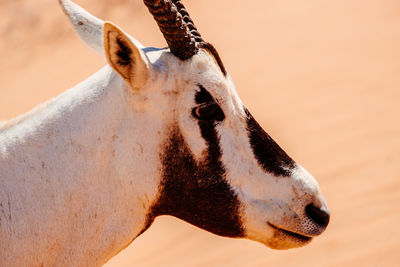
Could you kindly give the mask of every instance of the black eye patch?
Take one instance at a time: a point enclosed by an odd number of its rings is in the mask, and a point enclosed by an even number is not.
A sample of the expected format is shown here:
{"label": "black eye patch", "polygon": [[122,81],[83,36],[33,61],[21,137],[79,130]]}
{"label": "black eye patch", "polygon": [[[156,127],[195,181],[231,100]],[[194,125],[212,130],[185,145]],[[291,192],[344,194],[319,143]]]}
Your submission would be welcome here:
{"label": "black eye patch", "polygon": [[195,96],[195,100],[197,104],[199,104],[200,105],[192,109],[192,116],[199,120],[216,121],[222,121],[225,117],[223,112],[215,100],[211,95],[202,85],[198,85],[200,89],[201,90],[197,92]]}
{"label": "black eye patch", "polygon": [[197,92],[195,96],[195,102],[198,104],[202,104],[211,102],[215,102],[214,98],[211,95],[201,84],[198,84],[200,91]]}

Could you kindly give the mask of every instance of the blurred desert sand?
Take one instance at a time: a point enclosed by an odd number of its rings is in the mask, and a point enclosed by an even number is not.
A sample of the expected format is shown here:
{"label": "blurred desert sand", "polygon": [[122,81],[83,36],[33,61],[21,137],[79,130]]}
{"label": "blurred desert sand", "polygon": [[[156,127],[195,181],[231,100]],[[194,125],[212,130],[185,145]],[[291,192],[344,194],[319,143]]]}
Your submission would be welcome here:
{"label": "blurred desert sand", "polygon": [[[319,180],[333,215],[327,232],[306,247],[287,251],[273,251],[255,242],[217,237],[171,217],[159,218],[153,226],[130,246],[105,266],[400,266],[400,52],[400,0],[339,0],[333,1],[255,0],[251,1],[229,0],[184,1],[204,38],[216,46],[235,81],[241,98],[262,125],[292,157],[303,165]],[[104,59],[87,48],[78,38],[55,0],[0,0],[0,120],[6,120],[19,114],[75,85],[104,65]],[[146,45],[162,47],[166,45],[141,0],[124,0],[108,1],[80,0],[76,1],[101,18],[113,21]]]}

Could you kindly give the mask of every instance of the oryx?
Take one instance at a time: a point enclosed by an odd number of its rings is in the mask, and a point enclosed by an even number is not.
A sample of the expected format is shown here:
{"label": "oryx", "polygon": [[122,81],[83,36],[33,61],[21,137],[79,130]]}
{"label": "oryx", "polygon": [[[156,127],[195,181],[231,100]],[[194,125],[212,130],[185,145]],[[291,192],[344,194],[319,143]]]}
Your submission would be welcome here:
{"label": "oryx", "polygon": [[212,233],[229,237],[241,237],[259,241],[272,248],[284,249],[302,246],[324,231],[329,221],[329,211],[318,184],[312,176],[284,152],[259,125],[242,103],[237,94],[234,85],[215,48],[201,37],[181,2],[177,0],[144,0],[159,26],[168,44],[168,48],[158,49],[144,46],[113,24],[96,18],[69,0],[59,0],[83,41],[107,58],[108,65],[82,83],[17,119],[6,123],[0,130],[0,266],[88,266],[104,264],[149,227],[158,215],[173,215]]}

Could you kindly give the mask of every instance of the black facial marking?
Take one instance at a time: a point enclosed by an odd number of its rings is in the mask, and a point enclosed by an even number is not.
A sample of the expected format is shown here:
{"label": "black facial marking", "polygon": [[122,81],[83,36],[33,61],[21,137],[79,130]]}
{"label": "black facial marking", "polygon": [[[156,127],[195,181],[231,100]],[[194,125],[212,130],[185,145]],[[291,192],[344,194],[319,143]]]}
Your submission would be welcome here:
{"label": "black facial marking", "polygon": [[201,89],[195,95],[195,100],[196,104],[202,104],[212,102],[214,102],[214,99],[208,91],[200,84],[198,84],[198,87]]}
{"label": "black facial marking", "polygon": [[271,173],[277,176],[290,176],[290,170],[295,167],[295,163],[282,149],[262,128],[252,116],[246,108],[247,122],[247,129],[251,147],[256,158],[261,167],[267,172]]}
{"label": "black facial marking", "polygon": [[206,120],[223,121],[225,117],[225,116],[222,110],[218,104],[208,91],[201,85],[199,84],[200,91],[197,92],[195,96],[195,102],[200,105],[192,109],[192,114],[196,119],[201,120]]}
{"label": "black facial marking", "polygon": [[117,52],[118,60],[118,64],[123,65],[121,66],[126,66],[130,64],[131,64],[132,59],[131,58],[132,51],[131,49],[125,41],[119,38],[116,39],[119,49]]}
{"label": "black facial marking", "polygon": [[244,233],[239,215],[240,203],[236,195],[227,182],[225,178],[225,169],[221,161],[221,150],[219,144],[219,137],[215,128],[217,122],[211,121],[198,121],[202,137],[206,140],[207,147],[201,160],[197,162],[192,154],[181,133],[178,126],[174,126],[164,147],[161,154],[163,179],[160,188],[160,195],[158,200],[154,205],[148,218],[150,222],[155,217],[161,215],[171,215],[177,217],[203,229],[219,235],[230,237],[242,237]]}

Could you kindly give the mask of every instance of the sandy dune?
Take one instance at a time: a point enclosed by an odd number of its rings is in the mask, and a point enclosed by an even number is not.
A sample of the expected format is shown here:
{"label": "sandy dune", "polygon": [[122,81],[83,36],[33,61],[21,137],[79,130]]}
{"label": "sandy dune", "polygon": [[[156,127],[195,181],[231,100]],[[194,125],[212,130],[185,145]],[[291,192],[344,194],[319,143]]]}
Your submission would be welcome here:
{"label": "sandy dune", "polygon": [[[254,242],[220,238],[171,217],[159,218],[154,225],[128,248],[105,266],[400,266],[400,4],[398,0],[275,1],[269,0],[240,1],[186,0],[186,4],[204,37],[215,44],[220,52],[244,102],[260,122],[291,156],[307,168],[320,182],[331,210],[332,218],[326,233],[304,248],[287,251],[274,251]],[[34,106],[74,85],[101,67],[104,60],[82,44],[63,15],[56,0],[0,0],[0,120],[5,120],[27,111]],[[102,18],[114,21],[147,45],[166,46],[141,0],[96,1],[92,0],[77,1]]]}

